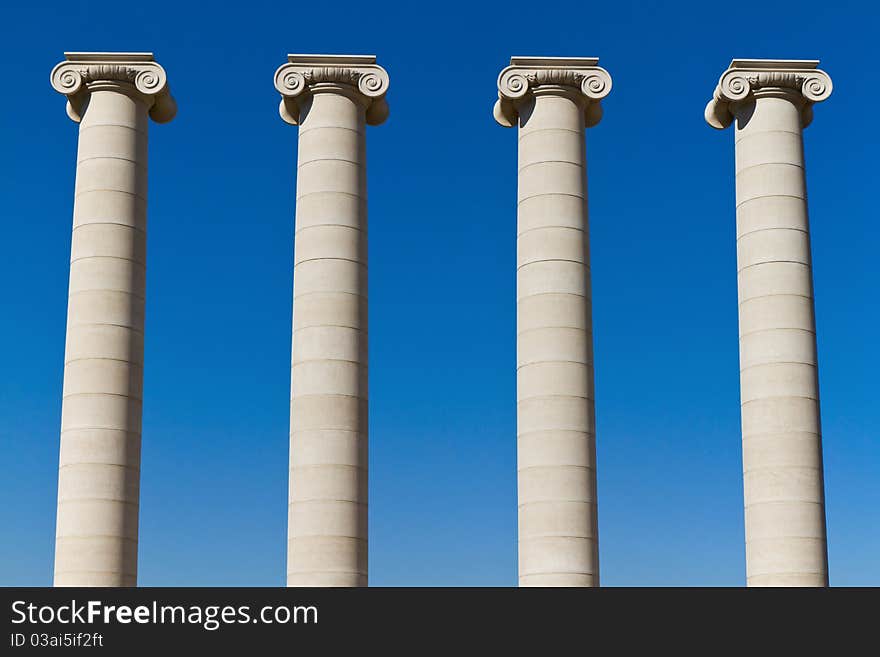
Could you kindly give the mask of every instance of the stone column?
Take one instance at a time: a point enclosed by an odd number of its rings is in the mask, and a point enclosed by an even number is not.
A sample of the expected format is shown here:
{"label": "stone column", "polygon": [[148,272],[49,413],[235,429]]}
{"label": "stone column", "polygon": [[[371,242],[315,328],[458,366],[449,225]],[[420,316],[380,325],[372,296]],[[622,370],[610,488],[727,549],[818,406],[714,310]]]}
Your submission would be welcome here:
{"label": "stone column", "polygon": [[494,108],[495,119],[504,127],[519,127],[518,161],[517,264],[517,429],[519,586],[599,586],[593,357],[584,128],[598,124],[602,114],[600,102],[610,91],[611,79],[595,58],[534,58],[514,57],[498,78],[499,99]]}
{"label": "stone column", "polygon": [[55,564],[55,586],[135,586],[137,581],[137,558],[144,328],[148,116],[159,123],[172,120],[177,108],[169,92],[165,72],[148,53],[65,53],[66,60],[53,69],[50,80],[55,90],[67,96],[67,115],[80,124],[74,206],[62,412]]}
{"label": "stone column", "polygon": [[289,586],[366,586],[368,581],[368,533],[367,529],[368,475],[367,214],[365,142],[366,124],[377,125],[386,120],[389,111],[384,97],[389,85],[388,74],[369,56],[293,55],[275,73],[275,86],[282,96],[280,111],[283,121],[299,127],[294,264],[287,581]]}
{"label": "stone column", "polygon": [[812,120],[812,105],[829,97],[833,86],[827,74],[817,69],[818,61],[734,60],[719,82],[705,113],[708,124],[721,130],[735,121],[737,244],[741,398],[747,578],[748,586],[828,586],[823,470],[811,260],[802,138],[802,129]]}

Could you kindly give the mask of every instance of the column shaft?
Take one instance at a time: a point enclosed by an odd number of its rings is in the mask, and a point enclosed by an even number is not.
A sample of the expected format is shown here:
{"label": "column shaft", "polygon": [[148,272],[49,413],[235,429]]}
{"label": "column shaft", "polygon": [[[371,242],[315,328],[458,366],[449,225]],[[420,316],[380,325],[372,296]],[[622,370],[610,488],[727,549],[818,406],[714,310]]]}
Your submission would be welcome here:
{"label": "column shaft", "polygon": [[137,577],[137,559],[145,287],[148,106],[137,96],[110,89],[92,91],[80,123],[70,273],[61,437],[55,565],[55,584],[69,586],[135,586]]}
{"label": "column shaft", "polygon": [[301,108],[297,182],[291,392],[288,586],[365,586],[367,582],[368,351],[367,342],[367,214],[365,156],[365,108],[355,92],[340,84],[318,84]]}
{"label": "column shaft", "polygon": [[823,473],[810,245],[802,139],[802,99],[799,91],[780,90],[760,92],[736,108],[736,167],[738,284],[747,578],[749,586],[823,586],[828,584]]}
{"label": "column shaft", "polygon": [[538,87],[519,109],[517,283],[517,399],[519,578],[520,586],[593,586],[599,584],[595,459],[594,392],[583,100],[575,91],[559,87]]}

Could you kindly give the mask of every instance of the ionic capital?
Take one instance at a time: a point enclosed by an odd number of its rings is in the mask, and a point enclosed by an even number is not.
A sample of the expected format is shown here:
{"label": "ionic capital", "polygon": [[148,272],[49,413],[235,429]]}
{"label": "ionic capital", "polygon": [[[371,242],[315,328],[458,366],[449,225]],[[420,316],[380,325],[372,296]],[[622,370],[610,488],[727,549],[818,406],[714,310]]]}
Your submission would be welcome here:
{"label": "ionic capital", "polygon": [[147,102],[150,116],[155,122],[162,123],[172,120],[176,114],[177,106],[170,93],[165,70],[155,61],[152,53],[77,53],[69,52],[65,54],[66,60],[55,66],[51,72],[50,79],[53,88],[67,97],[67,113],[73,121],[80,122],[90,91],[114,85],[124,92],[136,95]]}
{"label": "ionic capital", "polygon": [[321,89],[338,85],[343,92],[353,93],[357,99],[366,106],[366,122],[371,125],[378,125],[386,121],[389,111],[385,95],[389,86],[389,77],[385,69],[375,63],[377,57],[370,55],[304,55],[290,54],[287,63],[278,68],[274,77],[274,85],[282,97],[279,110],[282,119],[289,124],[298,125],[300,120],[300,106],[309,95]]}
{"label": "ionic capital", "polygon": [[571,93],[584,103],[585,127],[595,126],[602,118],[601,100],[611,91],[612,81],[609,73],[598,65],[598,58],[512,57],[510,65],[501,72],[498,78],[498,99],[495,104],[493,113],[497,122],[504,127],[512,127],[518,124],[520,103],[531,95],[558,88],[561,93]]}
{"label": "ionic capital", "polygon": [[733,122],[735,105],[763,95],[785,95],[802,105],[802,124],[804,128],[812,121],[812,105],[829,97],[832,91],[832,82],[829,75],[818,68],[819,60],[757,60],[735,59],[721,77],[711,100],[705,110],[705,119],[713,128],[724,129]]}

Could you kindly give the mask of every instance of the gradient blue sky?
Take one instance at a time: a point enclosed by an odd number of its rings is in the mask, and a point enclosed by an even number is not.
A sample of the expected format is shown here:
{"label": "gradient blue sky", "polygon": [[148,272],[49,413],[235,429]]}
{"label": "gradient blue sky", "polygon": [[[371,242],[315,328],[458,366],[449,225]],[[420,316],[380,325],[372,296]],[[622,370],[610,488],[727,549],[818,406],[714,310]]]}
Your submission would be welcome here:
{"label": "gradient blue sky", "polygon": [[0,190],[4,210],[0,243],[0,463],[0,585],[51,584],[68,268],[77,131],[47,79],[64,50],[153,51],[166,69],[181,111],[171,124],[151,126],[149,250],[140,547],[141,585],[282,585],[285,571],[289,376],[296,129],[279,120],[272,74],[289,53],[375,53],[391,77],[389,122],[369,130],[370,258],[370,577],[374,585],[513,585],[516,581],[515,427],[515,226],[516,136],[492,121],[496,77],[512,55],[598,56],[615,80],[602,123],[588,132],[597,399],[601,574],[606,585],[739,585],[745,582],[739,417],[732,132],[710,130],[701,117],[718,77],[732,58],[819,58],[836,86],[806,133],[820,362],[831,583],[880,585],[880,405],[877,401],[878,346],[877,112],[880,101],[875,53],[880,16],[876,3],[807,2],[663,3],[659,2],[417,3],[265,3],[230,4],[70,2],[5,7],[0,54],[5,69]]}

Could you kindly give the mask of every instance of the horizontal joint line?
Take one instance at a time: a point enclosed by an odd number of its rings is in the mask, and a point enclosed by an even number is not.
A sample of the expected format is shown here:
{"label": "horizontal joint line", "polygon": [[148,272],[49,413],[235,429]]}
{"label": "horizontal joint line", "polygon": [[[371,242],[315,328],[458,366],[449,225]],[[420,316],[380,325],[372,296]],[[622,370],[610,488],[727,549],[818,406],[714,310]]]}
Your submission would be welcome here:
{"label": "horizontal joint line", "polygon": [[296,261],[294,265],[294,270],[299,265],[311,262],[328,260],[335,261],[341,261],[354,263],[366,268],[368,263],[349,258],[341,257],[316,257],[314,258],[308,258]]}
{"label": "horizontal joint line", "polygon": [[299,394],[291,397],[290,401],[292,402],[298,400],[304,400],[315,398],[325,398],[329,397],[338,398],[345,398],[356,399],[364,401],[368,401],[368,398],[359,396],[340,393],[314,393],[310,394]]}
{"label": "horizontal joint line", "polygon": [[545,259],[532,260],[523,264],[518,266],[516,271],[518,272],[526,267],[536,264],[551,262],[564,262],[576,264],[581,266],[588,271],[590,270],[590,265],[584,262],[577,260],[562,258],[543,258]]}
{"label": "horizontal joint line", "polygon": [[299,129],[299,134],[300,138],[305,134],[318,130],[343,130],[356,133],[360,135],[365,136],[365,132],[354,128],[342,126],[316,126],[311,128],[303,129]]}
{"label": "horizontal joint line", "polygon": [[327,358],[314,358],[293,360],[291,366],[292,368],[302,364],[329,362],[338,362],[349,363],[362,366],[366,368],[367,364],[365,360],[355,360],[329,357]]}
{"label": "horizontal joint line", "polygon": [[105,466],[133,470],[140,473],[140,466],[136,465],[110,463],[94,462],[86,462],[76,461],[74,462],[60,464],[59,469],[81,466]]}
{"label": "horizontal joint line", "polygon": [[800,395],[770,395],[768,396],[763,396],[741,402],[741,407],[759,401],[790,399],[801,399],[813,401],[818,403],[819,399]]}
{"label": "horizontal joint line", "polygon": [[355,198],[363,201],[367,201],[366,197],[359,194],[349,192],[333,190],[317,190],[298,195],[296,196],[295,201],[298,201],[317,194],[335,194],[347,196],[351,198]]}
{"label": "horizontal joint line", "polygon": [[523,166],[518,168],[518,173],[521,173],[525,170],[531,167],[542,164],[568,164],[583,169],[583,163],[566,160],[542,160],[540,161],[532,162]]}
{"label": "horizontal joint line", "polygon": [[765,367],[771,365],[788,365],[792,364],[805,365],[814,368],[818,367],[816,363],[807,362],[799,361],[772,361],[765,363],[757,363],[740,369],[741,373],[757,367]]}
{"label": "horizontal joint line", "polygon": [[318,228],[345,228],[347,229],[365,233],[365,229],[360,227],[347,224],[323,223],[325,224],[314,224],[295,229],[294,236],[306,231]]}
{"label": "horizontal joint line", "polygon": [[762,232],[771,231],[778,231],[782,230],[800,232],[807,234],[809,234],[808,230],[802,228],[786,227],[769,227],[757,229],[743,233],[737,236],[737,241],[743,238],[753,234]]}
{"label": "horizontal joint line", "polygon": [[[89,534],[83,535],[57,535],[58,539],[68,540],[72,539],[87,540],[97,538],[106,538],[115,540],[126,541],[137,543],[138,539],[134,538],[116,535],[98,534]],[[73,571],[76,572],[105,572],[103,571]]]}
{"label": "horizontal joint line", "polygon": [[812,296],[794,293],[777,293],[773,294],[767,294],[750,297],[738,303],[738,306],[742,307],[745,304],[755,300],[764,299],[775,297],[793,297],[812,300]]}
{"label": "horizontal joint line", "polygon": [[535,297],[551,295],[564,295],[576,297],[589,301],[591,301],[591,297],[581,294],[571,292],[563,291],[555,291],[551,292],[540,292],[522,296],[523,297],[517,297],[516,301],[519,302],[523,300]]}
{"label": "horizontal joint line", "polygon": [[807,333],[811,335],[815,335],[815,332],[812,330],[799,327],[780,327],[774,328],[758,329],[744,333],[740,334],[740,339],[756,334],[768,332],[773,331],[798,331]]}
{"label": "horizontal joint line", "polygon": [[547,395],[538,395],[526,397],[518,397],[517,404],[528,401],[552,399],[574,399],[583,400],[587,402],[595,402],[592,398],[579,395],[555,394],[551,394]]}
{"label": "horizontal joint line", "polygon": [[80,229],[92,226],[118,226],[128,228],[146,235],[146,230],[141,227],[119,222],[109,221],[105,221],[91,221],[74,223],[72,230],[74,232]]}
{"label": "horizontal joint line", "polygon": [[739,176],[742,173],[758,167],[769,166],[788,166],[804,170],[804,166],[800,164],[789,162],[765,162],[748,166],[741,169],[735,171],[735,176]]}
{"label": "horizontal joint line", "polygon": [[528,329],[524,329],[516,333],[517,337],[532,332],[542,330],[559,330],[578,331],[588,336],[592,336],[592,332],[589,328],[570,326],[561,326],[552,325],[548,326],[534,327]]}
{"label": "horizontal joint line", "polygon": [[521,237],[529,233],[540,230],[555,229],[564,229],[576,231],[583,233],[587,233],[586,232],[585,228],[569,226],[559,225],[545,225],[539,226],[522,231],[518,231],[517,237]]}
{"label": "horizontal joint line", "polygon": [[517,439],[528,437],[539,434],[558,433],[571,433],[581,435],[584,440],[591,440],[595,439],[595,432],[593,431],[569,429],[539,429],[523,432],[517,432]]}
{"label": "horizontal joint line", "polygon": [[80,134],[94,128],[105,127],[112,127],[123,128],[142,135],[147,136],[149,131],[144,130],[140,130],[132,126],[122,124],[110,123],[90,123],[85,126],[81,125],[79,131]]}
{"label": "horizontal joint line", "polygon": [[62,400],[74,397],[93,396],[109,396],[125,398],[142,404],[143,402],[142,398],[120,393],[104,392],[80,392],[78,393],[67,393],[62,396]]}
{"label": "horizontal joint line", "polygon": [[800,200],[806,204],[806,198],[799,196],[791,194],[768,194],[764,195],[752,197],[737,203],[736,208],[737,210],[744,205],[753,201],[770,198],[792,198]]}
{"label": "horizontal joint line", "polygon": [[78,323],[68,323],[68,330],[71,326],[76,327],[85,327],[92,326],[96,327],[101,326],[109,326],[126,329],[143,335],[143,330],[138,328],[120,324],[109,323],[82,322]]}
{"label": "horizontal joint line", "polygon": [[519,205],[531,199],[548,196],[562,196],[581,199],[582,201],[586,201],[585,197],[580,195],[560,192],[546,192],[531,195],[518,200],[517,205]]}
{"label": "horizontal joint line", "polygon": [[[573,464],[554,464],[552,465],[536,465],[517,468],[517,472],[523,472],[536,469],[545,469],[572,468],[590,471],[595,471],[597,467],[593,466]],[[557,500],[540,500],[542,501],[530,502],[525,502],[522,504],[547,503],[553,502]],[[595,504],[595,501],[579,500],[584,503]]]}
{"label": "horizontal joint line", "polygon": [[143,364],[126,359],[117,358],[101,356],[94,356],[92,357],[83,357],[65,360],[65,365],[70,364],[75,362],[95,360],[113,361],[125,363],[135,367],[143,368]]}
{"label": "horizontal joint line", "polygon": [[147,165],[139,162],[139,161],[124,157],[111,155],[96,155],[77,160],[77,165],[87,162],[98,160],[114,160],[127,162],[133,164],[135,167],[147,171]]}
{"label": "horizontal joint line", "polygon": [[93,189],[89,189],[81,190],[75,193],[74,200],[85,194],[97,192],[108,192],[125,194],[136,198],[145,202],[146,204],[147,199],[139,194],[125,190],[102,188],[97,188]]}
{"label": "horizontal joint line", "polygon": [[360,166],[362,162],[340,158],[320,157],[298,162],[297,170],[298,170],[307,165],[320,162],[341,162],[355,166]]}
{"label": "horizontal joint line", "polygon": [[58,502],[59,506],[63,504],[84,502],[103,501],[117,503],[135,507],[139,506],[139,502],[129,500],[101,497],[63,498],[59,497]]}

